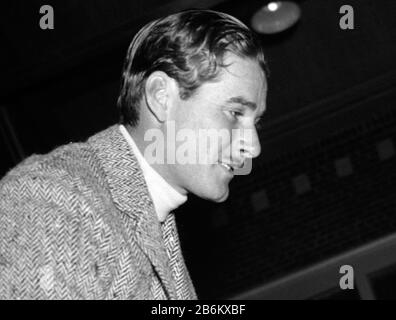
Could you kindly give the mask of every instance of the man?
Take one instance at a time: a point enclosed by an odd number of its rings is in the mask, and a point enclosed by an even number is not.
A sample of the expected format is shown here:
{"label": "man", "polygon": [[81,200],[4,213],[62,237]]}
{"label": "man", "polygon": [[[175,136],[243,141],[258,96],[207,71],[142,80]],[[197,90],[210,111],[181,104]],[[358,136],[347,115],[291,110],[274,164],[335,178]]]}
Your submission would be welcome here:
{"label": "man", "polygon": [[[0,299],[196,299],[196,294],[181,253],[173,210],[186,201],[188,192],[219,203],[228,197],[228,185],[237,169],[260,153],[260,145],[255,127],[264,111],[267,87],[264,56],[256,38],[246,26],[236,19],[226,14],[204,10],[190,10],[168,16],[148,24],[135,36],[127,52],[118,104],[121,116],[120,123],[93,136],[83,143],[74,143],[60,147],[46,155],[33,155],[8,173],[0,183]],[[171,160],[172,152],[181,147],[181,141],[173,141],[175,146],[165,143],[164,162],[148,161],[148,149],[151,143],[146,136],[148,132],[160,132],[168,143],[172,127],[177,133],[188,129],[195,144],[199,130],[208,129],[232,131],[237,130],[250,131],[249,135],[240,134],[237,139],[223,141],[219,147],[198,151],[205,154],[207,162],[183,163]]]}

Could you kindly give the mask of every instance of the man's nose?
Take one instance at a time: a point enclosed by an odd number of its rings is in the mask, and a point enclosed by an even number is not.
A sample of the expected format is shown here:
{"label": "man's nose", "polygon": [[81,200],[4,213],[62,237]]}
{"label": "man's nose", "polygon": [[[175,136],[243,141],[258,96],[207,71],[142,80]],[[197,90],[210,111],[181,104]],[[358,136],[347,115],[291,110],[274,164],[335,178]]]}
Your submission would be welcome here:
{"label": "man's nose", "polygon": [[241,154],[246,158],[255,158],[259,156],[261,152],[261,146],[258,134],[256,129],[249,129],[243,136],[241,148]]}

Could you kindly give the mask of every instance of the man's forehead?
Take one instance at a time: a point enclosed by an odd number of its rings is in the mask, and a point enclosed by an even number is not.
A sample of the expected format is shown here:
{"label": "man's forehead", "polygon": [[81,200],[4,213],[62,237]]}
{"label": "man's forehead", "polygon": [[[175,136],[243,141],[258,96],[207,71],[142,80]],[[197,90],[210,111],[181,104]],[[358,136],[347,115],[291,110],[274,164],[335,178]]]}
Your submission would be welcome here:
{"label": "man's forehead", "polygon": [[239,59],[241,60],[236,60],[242,63],[236,68],[237,73],[233,73],[236,78],[232,79],[233,84],[229,90],[233,93],[229,93],[236,97],[229,97],[234,101],[238,102],[247,106],[248,107],[255,107],[254,103],[260,107],[263,104],[265,104],[267,93],[267,81],[266,76],[264,70],[262,70],[257,61],[250,59]]}
{"label": "man's forehead", "polygon": [[222,69],[222,73],[229,74],[238,78],[256,82],[257,84],[259,83],[266,87],[266,76],[265,72],[261,67],[258,61],[252,58],[242,58],[234,55],[225,60],[226,67]]}
{"label": "man's forehead", "polygon": [[242,58],[232,55],[232,60],[230,57],[225,61],[230,64],[221,70],[218,76],[214,81],[209,81],[204,83],[198,88],[199,96],[203,98],[208,98],[217,104],[228,103],[239,104],[255,111],[259,107],[258,112],[264,111],[265,107],[267,91],[267,83],[265,73],[260,67],[257,61],[249,58]]}

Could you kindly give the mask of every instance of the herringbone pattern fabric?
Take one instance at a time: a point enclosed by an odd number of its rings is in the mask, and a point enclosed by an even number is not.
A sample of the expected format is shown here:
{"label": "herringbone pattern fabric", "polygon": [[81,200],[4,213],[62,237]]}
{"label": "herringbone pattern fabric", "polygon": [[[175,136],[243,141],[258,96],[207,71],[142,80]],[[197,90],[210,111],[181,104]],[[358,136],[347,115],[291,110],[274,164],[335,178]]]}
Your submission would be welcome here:
{"label": "herringbone pattern fabric", "polygon": [[189,299],[190,293],[194,291],[191,280],[185,282],[185,277],[189,277],[184,261],[180,252],[180,246],[178,234],[176,228],[176,224],[174,220],[174,215],[170,215],[168,219],[164,222],[162,230],[172,272],[172,275],[174,279],[176,284],[176,288],[177,298],[183,300]]}
{"label": "herringbone pattern fabric", "polygon": [[142,174],[133,153],[115,125],[91,137],[86,143],[74,143],[60,147],[45,156],[33,155],[9,172],[0,182],[0,299],[196,299],[196,294],[182,256],[174,217],[171,213],[163,224],[159,223]]}

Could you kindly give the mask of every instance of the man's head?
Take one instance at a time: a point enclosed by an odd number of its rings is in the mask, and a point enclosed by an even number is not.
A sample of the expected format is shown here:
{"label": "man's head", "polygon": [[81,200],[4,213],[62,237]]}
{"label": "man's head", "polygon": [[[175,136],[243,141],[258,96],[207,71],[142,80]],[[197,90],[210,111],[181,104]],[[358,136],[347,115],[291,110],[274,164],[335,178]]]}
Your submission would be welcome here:
{"label": "man's head", "polygon": [[[166,157],[164,164],[153,164],[154,168],[172,185],[182,193],[191,192],[200,197],[217,201],[224,201],[228,195],[228,184],[233,175],[233,170],[227,170],[227,164],[235,168],[249,158],[255,158],[260,152],[260,145],[255,126],[265,109],[267,85],[264,55],[258,40],[248,28],[238,20],[226,14],[207,10],[189,10],[160,19],[150,23],[140,30],[133,40],[128,50],[123,72],[122,85],[118,103],[121,114],[121,122],[129,127],[143,149],[145,144],[141,138],[147,130],[155,128],[164,133],[165,137],[169,137],[170,123],[175,127],[176,133],[185,128],[196,133],[195,137],[199,136],[198,132],[203,129],[228,131],[239,130],[249,131],[249,139],[241,135],[233,141],[221,141],[218,150],[210,150],[206,156],[210,159],[211,163],[170,164]],[[223,153],[225,149],[229,149],[228,156]],[[176,150],[182,142],[177,141]]]}

